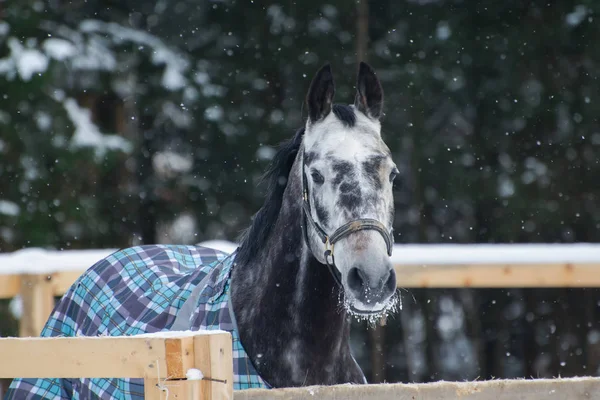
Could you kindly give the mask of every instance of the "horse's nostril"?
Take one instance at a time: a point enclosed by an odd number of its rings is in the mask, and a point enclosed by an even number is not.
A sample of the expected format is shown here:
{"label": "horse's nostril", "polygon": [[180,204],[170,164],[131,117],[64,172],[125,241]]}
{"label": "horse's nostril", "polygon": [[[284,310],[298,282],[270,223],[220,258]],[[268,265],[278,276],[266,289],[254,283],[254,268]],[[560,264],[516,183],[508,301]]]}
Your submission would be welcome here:
{"label": "horse's nostril", "polygon": [[350,288],[355,291],[361,291],[364,287],[366,283],[366,277],[364,273],[358,268],[354,267],[349,271],[348,276],[348,284]]}
{"label": "horse's nostril", "polygon": [[391,269],[390,271],[387,279],[384,286],[387,290],[392,291],[392,292],[396,290],[396,274],[394,269]]}

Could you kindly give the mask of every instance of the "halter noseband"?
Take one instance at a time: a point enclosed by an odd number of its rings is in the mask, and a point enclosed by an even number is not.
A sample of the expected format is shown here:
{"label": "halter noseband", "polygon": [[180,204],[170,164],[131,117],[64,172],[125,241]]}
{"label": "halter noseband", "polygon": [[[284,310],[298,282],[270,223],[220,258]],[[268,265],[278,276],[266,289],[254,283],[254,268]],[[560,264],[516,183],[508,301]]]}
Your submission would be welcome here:
{"label": "halter noseband", "polygon": [[[307,220],[321,239],[324,245],[324,257],[329,270],[337,283],[341,287],[342,285],[339,271],[335,268],[334,247],[335,243],[341,239],[353,233],[363,230],[375,230],[381,234],[386,244],[387,250],[387,254],[391,257],[393,246],[393,228],[388,231],[384,224],[374,219],[364,218],[354,220],[344,224],[334,231],[333,235],[328,235],[320,225],[312,218],[311,209],[308,193],[308,187],[304,165],[304,156],[302,156],[301,165],[302,170],[303,196],[303,208],[302,227],[306,244],[310,247],[306,222]],[[331,263],[328,261],[331,256]]]}

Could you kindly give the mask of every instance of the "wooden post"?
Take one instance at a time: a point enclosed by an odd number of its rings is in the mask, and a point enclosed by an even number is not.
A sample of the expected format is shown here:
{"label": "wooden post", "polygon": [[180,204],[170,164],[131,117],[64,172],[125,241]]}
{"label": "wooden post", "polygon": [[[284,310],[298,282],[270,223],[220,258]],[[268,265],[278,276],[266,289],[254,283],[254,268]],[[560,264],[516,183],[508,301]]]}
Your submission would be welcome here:
{"label": "wooden post", "polygon": [[160,400],[173,399],[194,399],[189,396],[189,385],[184,381],[173,381],[170,379],[185,377],[187,369],[194,368],[194,358],[195,352],[193,338],[189,337],[182,339],[165,339],[165,347],[166,371],[161,371],[157,370],[154,375],[151,374],[144,379],[145,400]]}
{"label": "wooden post", "polygon": [[166,399],[166,393],[161,390],[159,384],[160,386],[159,380],[154,378],[144,378],[144,400],[162,400]]}
{"label": "wooden post", "polygon": [[185,380],[169,381],[160,381],[156,379],[148,378],[144,378],[144,400],[208,400],[210,399],[202,396],[202,392],[201,381],[189,381]]}
{"label": "wooden post", "polygon": [[210,335],[195,338],[195,365],[204,374],[205,378],[209,378],[211,380],[202,380],[201,387],[202,399],[221,400],[229,400],[233,399],[233,379],[232,344],[231,335]]}
{"label": "wooden post", "polygon": [[46,322],[54,307],[54,295],[50,275],[21,275],[21,288],[20,293],[22,301],[23,314],[21,318],[19,332],[21,337],[39,336]]}

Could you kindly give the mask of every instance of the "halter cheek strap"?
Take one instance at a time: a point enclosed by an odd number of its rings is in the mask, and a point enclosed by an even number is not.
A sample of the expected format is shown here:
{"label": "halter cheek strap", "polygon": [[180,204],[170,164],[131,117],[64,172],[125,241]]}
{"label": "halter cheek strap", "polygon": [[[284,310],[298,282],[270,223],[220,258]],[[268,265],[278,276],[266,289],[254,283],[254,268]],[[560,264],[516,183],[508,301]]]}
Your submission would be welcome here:
{"label": "halter cheek strap", "polygon": [[308,222],[323,242],[324,246],[324,257],[327,265],[334,279],[338,285],[342,286],[340,274],[335,266],[334,249],[334,244],[341,239],[353,233],[363,230],[375,230],[381,234],[386,244],[387,250],[387,254],[391,257],[393,246],[393,228],[389,230],[380,222],[374,219],[363,218],[348,222],[336,229],[333,234],[329,236],[324,230],[312,217],[311,209],[308,192],[308,186],[304,168],[304,160],[302,159],[302,163],[303,201],[303,209],[302,226],[304,234],[304,238],[307,246],[310,246],[308,238],[308,231],[306,221]]}

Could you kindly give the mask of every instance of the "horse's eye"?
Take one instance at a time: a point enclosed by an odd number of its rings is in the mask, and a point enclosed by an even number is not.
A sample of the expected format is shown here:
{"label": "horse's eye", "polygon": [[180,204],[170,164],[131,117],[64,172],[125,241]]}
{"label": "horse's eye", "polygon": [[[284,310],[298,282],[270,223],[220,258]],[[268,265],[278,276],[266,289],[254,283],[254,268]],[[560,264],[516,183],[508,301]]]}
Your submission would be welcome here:
{"label": "horse's eye", "polygon": [[394,168],[390,174],[390,176],[389,178],[390,182],[393,182],[399,173],[398,169]]}
{"label": "horse's eye", "polygon": [[324,183],[324,177],[317,171],[313,170],[311,173],[312,178],[314,183],[316,184],[320,184]]}

